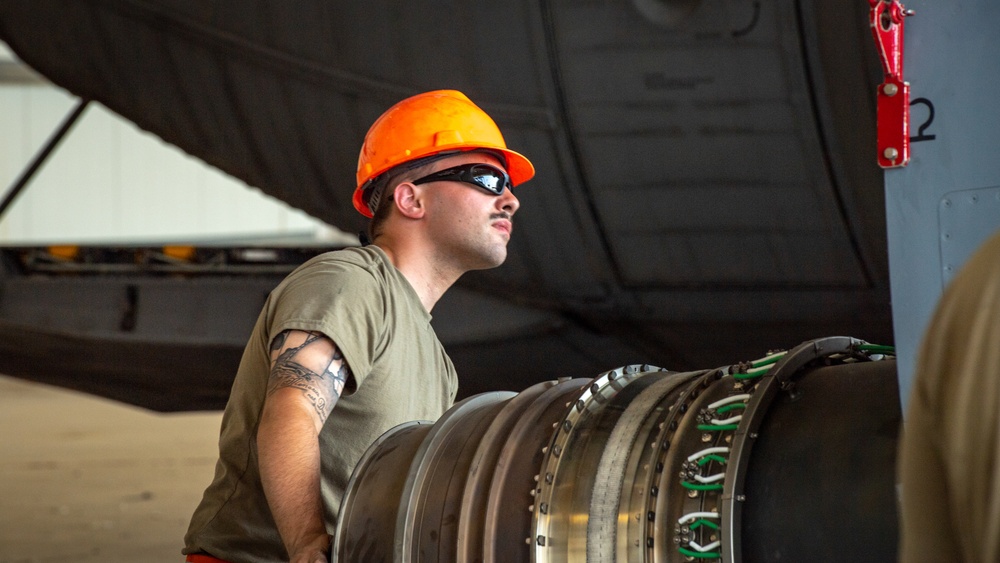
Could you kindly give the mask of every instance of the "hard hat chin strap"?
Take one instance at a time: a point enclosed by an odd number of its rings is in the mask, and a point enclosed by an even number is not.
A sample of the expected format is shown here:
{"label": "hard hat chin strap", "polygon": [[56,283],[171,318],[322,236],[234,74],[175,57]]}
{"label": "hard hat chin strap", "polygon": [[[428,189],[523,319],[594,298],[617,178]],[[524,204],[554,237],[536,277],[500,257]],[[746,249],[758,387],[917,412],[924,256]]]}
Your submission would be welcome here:
{"label": "hard hat chin strap", "polygon": [[371,181],[374,185],[374,187],[370,188],[371,192],[368,198],[367,204],[372,213],[373,217],[376,213],[386,186],[388,183],[386,173]]}

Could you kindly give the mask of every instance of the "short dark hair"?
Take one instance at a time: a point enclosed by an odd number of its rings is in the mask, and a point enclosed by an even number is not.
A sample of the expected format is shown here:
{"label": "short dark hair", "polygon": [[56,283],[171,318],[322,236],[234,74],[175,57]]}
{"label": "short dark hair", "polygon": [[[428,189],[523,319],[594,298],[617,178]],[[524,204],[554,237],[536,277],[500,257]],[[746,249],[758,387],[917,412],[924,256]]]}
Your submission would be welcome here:
{"label": "short dark hair", "polygon": [[449,156],[456,154],[459,151],[448,151],[403,163],[393,168],[388,170],[372,180],[372,186],[371,190],[373,195],[377,194],[376,205],[372,217],[368,226],[367,233],[370,241],[374,241],[381,233],[382,227],[391,212],[395,189],[399,184],[409,180],[409,176],[413,171]]}

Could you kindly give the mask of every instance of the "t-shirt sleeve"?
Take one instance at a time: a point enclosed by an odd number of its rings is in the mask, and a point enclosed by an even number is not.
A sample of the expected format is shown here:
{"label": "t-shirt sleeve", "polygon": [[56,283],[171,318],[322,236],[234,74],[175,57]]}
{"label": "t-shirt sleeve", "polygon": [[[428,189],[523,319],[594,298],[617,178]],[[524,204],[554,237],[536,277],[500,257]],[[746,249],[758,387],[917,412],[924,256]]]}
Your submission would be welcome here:
{"label": "t-shirt sleeve", "polygon": [[333,341],[344,356],[354,377],[357,387],[361,386],[385,344],[385,298],[377,279],[371,272],[359,266],[348,264],[333,264],[320,262],[305,267],[288,278],[276,295],[272,295],[274,310],[269,323],[269,339],[286,330],[320,331]]}

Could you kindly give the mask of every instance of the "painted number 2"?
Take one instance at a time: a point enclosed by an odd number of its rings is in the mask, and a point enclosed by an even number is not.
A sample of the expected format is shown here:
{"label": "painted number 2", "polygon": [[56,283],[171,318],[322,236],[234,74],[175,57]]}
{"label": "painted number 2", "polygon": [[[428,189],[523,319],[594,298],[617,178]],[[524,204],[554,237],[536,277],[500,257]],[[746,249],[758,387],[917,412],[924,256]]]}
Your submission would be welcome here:
{"label": "painted number 2", "polygon": [[928,109],[928,115],[926,119],[917,129],[917,136],[910,136],[910,142],[930,141],[935,139],[937,135],[931,134],[926,134],[926,131],[933,122],[935,114],[934,106],[931,101],[925,98],[918,98],[911,101],[911,107],[917,105],[926,105]]}

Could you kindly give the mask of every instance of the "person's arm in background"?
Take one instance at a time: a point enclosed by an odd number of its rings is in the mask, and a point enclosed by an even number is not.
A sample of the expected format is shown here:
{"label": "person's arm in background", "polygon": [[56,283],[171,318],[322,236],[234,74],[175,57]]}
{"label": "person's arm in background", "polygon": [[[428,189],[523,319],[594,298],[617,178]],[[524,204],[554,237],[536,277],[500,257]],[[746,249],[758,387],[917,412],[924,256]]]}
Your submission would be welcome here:
{"label": "person's arm in background", "polygon": [[266,398],[257,435],[261,480],[268,503],[291,563],[326,563],[330,540],[325,528],[320,490],[320,469],[319,432],[343,391],[351,375],[348,365],[334,342],[320,333],[290,330],[278,335],[271,344],[271,367]]}

